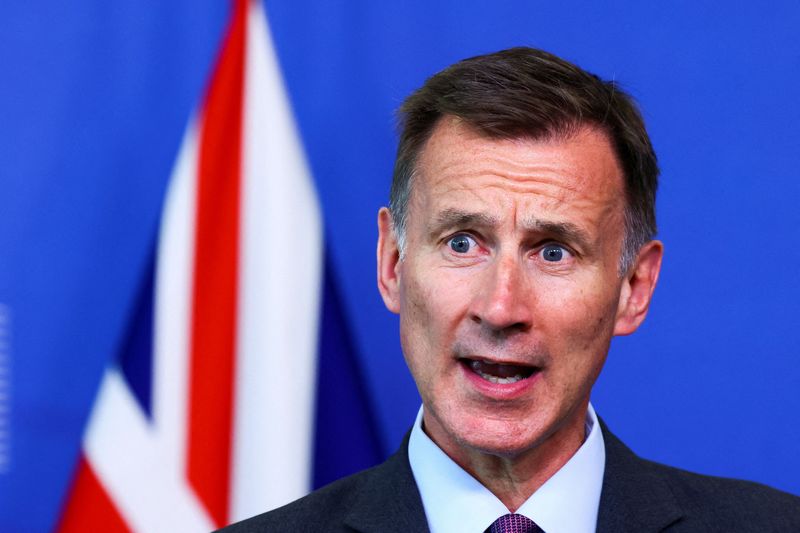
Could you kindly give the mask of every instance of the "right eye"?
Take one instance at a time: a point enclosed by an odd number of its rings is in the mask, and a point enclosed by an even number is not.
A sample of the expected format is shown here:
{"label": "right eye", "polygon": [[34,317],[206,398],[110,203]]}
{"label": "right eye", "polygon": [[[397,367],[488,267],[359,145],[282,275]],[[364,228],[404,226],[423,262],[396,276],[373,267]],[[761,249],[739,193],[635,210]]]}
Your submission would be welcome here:
{"label": "right eye", "polygon": [[469,252],[473,247],[477,245],[476,241],[468,235],[464,234],[459,234],[449,239],[448,244],[451,249],[455,252],[460,254],[464,254]]}

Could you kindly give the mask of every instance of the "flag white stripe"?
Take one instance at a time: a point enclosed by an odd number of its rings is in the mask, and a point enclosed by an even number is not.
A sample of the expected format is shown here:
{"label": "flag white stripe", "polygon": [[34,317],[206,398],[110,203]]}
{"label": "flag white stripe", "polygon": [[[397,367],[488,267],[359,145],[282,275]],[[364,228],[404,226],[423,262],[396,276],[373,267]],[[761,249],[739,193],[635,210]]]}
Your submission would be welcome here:
{"label": "flag white stripe", "polygon": [[139,533],[206,532],[213,529],[213,523],[194,493],[189,489],[184,476],[175,476],[170,459],[158,437],[152,431],[138,404],[118,370],[109,368],[105,373],[84,445],[86,458],[125,521],[132,530]]}
{"label": "flag white stripe", "polygon": [[190,328],[195,232],[198,144],[198,132],[193,119],[188,126],[169,184],[164,205],[157,254],[154,307],[153,415],[156,430],[171,459],[170,466],[177,474],[185,476],[187,450]]}
{"label": "flag white stripe", "polygon": [[191,123],[185,135],[168,188],[162,220],[156,270],[153,357],[153,422],[148,421],[118,369],[112,366],[105,373],[84,440],[84,449],[87,460],[129,527],[139,533],[153,533],[179,531],[204,533],[213,529],[213,522],[186,480],[186,448],[188,369],[188,328],[189,322],[197,158],[197,130]]}
{"label": "flag white stripe", "polygon": [[321,218],[313,185],[286,94],[261,2],[250,2],[245,76],[240,281],[235,403],[232,519],[238,520],[281,505],[307,493],[310,487],[317,350],[317,337],[322,249]]}

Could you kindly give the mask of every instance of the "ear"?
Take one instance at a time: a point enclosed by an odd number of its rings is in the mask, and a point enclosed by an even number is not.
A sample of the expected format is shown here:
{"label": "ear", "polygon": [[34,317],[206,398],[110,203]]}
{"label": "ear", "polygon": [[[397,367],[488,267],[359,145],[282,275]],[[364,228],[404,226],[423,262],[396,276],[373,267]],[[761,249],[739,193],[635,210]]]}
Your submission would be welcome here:
{"label": "ear", "polygon": [[659,241],[653,240],[644,245],[638,253],[636,262],[624,279],[621,290],[615,324],[614,335],[628,335],[634,332],[640,325],[646,316],[659,275],[663,252],[663,244]]}
{"label": "ear", "polygon": [[393,226],[392,218],[389,209],[384,207],[379,210],[378,217],[378,229],[379,233],[377,247],[377,280],[379,290],[387,308],[394,313],[400,313],[399,282],[400,254]]}

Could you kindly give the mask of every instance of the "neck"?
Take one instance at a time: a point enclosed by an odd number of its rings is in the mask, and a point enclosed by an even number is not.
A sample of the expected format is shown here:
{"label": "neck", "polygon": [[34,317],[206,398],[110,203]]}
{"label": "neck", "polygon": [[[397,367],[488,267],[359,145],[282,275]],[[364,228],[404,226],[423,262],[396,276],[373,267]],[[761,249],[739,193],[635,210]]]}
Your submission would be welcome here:
{"label": "neck", "polygon": [[511,512],[515,512],[528,498],[567,463],[582,445],[586,437],[585,425],[586,407],[580,411],[580,416],[574,416],[551,433],[525,451],[511,455],[506,455],[472,448],[445,438],[438,438],[422,426],[430,438],[452,459],[462,468],[474,477],[497,497]]}

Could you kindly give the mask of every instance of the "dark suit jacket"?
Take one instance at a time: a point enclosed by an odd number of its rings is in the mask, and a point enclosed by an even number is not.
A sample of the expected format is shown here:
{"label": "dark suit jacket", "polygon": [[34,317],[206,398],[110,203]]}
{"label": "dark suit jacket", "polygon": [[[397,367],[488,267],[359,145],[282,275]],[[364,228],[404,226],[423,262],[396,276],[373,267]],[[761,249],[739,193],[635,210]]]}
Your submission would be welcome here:
{"label": "dark suit jacket", "polygon": [[[667,531],[673,533],[702,532],[739,532],[743,533],[800,532],[800,498],[755,483],[697,475],[641,459],[632,452],[603,425],[606,454],[606,464],[600,503],[597,529],[599,533],[641,533]],[[359,532],[388,533],[427,532],[428,528],[421,499],[408,462],[407,437],[399,451],[381,465],[338,481],[290,504],[225,528],[225,533],[287,532]]]}

